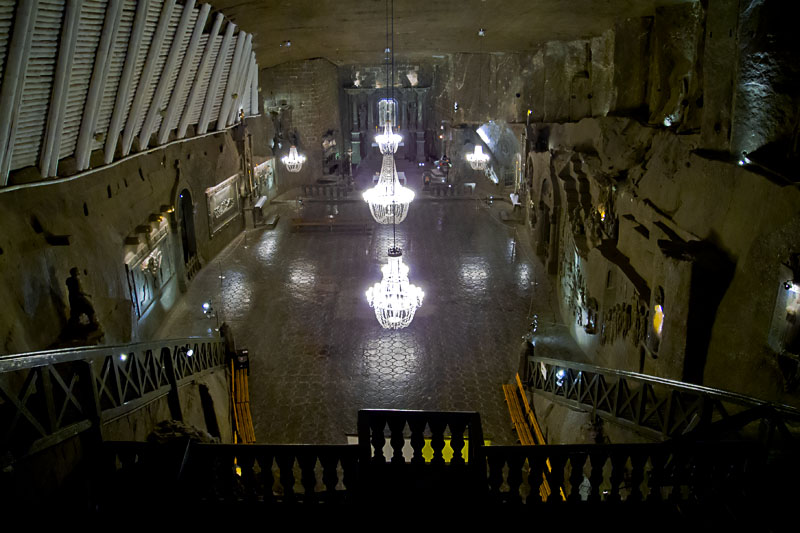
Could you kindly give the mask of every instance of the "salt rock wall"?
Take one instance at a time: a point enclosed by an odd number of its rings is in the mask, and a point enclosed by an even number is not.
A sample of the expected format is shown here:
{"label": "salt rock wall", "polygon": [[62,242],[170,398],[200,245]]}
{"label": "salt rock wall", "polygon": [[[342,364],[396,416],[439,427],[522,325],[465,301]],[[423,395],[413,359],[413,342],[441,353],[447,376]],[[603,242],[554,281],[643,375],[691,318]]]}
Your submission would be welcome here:
{"label": "salt rock wall", "polygon": [[265,113],[272,117],[272,130],[274,137],[266,140],[279,161],[282,156],[288,154],[291,143],[296,141],[299,152],[306,156],[306,161],[299,173],[289,173],[282,164],[276,165],[278,192],[280,194],[304,184],[315,183],[317,179],[322,177],[323,155],[322,140],[327,131],[333,132],[340,154],[343,153],[340,111],[340,103],[337,67],[325,59],[288,62],[274,67],[262,70],[259,77],[262,90],[260,94]]}
{"label": "salt rock wall", "polygon": [[[221,133],[170,145],[73,178],[0,190],[0,225],[5,229],[0,236],[0,299],[5,304],[0,314],[0,353],[13,353],[44,349],[60,344],[70,314],[66,281],[73,266],[79,268],[83,291],[89,294],[104,334],[102,341],[107,344],[121,343],[148,337],[174,302],[179,291],[188,281],[182,254],[178,215],[181,191],[190,191],[199,265],[210,260],[244,228],[241,198],[237,214],[212,236],[205,190],[243,171],[241,131],[230,130]],[[135,311],[125,260],[131,238],[144,242],[144,231],[154,231],[161,216],[167,225],[174,272],[144,316],[139,317]],[[264,150],[255,139],[256,150]],[[263,121],[262,116],[247,121]]]}
{"label": "salt rock wall", "polygon": [[[579,345],[596,364],[712,386],[797,404],[798,363],[781,340],[794,319],[789,304],[800,241],[800,194],[782,170],[796,157],[797,67],[787,57],[797,48],[783,19],[778,21],[778,1],[725,2],[713,0],[658,8],[654,17],[620,22],[613,31],[589,43],[587,68],[592,88],[599,72],[614,84],[592,91],[591,106],[578,117],[559,95],[570,94],[566,80],[579,73],[580,42],[549,43],[533,57],[535,73],[544,70],[544,82],[532,82],[544,111],[533,113],[526,164],[526,216],[536,252],[556,279],[561,315]],[[782,146],[775,159],[744,160],[741,152],[755,156],[772,145]],[[597,115],[592,107],[600,93],[608,108]],[[598,58],[614,57],[610,64]]]}

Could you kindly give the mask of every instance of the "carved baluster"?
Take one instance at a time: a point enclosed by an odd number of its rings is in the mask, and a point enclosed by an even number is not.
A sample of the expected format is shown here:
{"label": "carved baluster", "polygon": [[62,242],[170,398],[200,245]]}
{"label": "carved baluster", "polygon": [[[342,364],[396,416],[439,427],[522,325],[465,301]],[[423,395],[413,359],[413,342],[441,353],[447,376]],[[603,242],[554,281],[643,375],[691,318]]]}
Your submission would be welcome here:
{"label": "carved baluster", "polygon": [[403,449],[405,442],[403,433],[406,423],[404,419],[398,416],[389,419],[388,424],[390,431],[390,443],[393,450],[393,454],[390,462],[395,465],[400,465],[405,464]]}
{"label": "carved baluster", "polygon": [[[535,447],[529,449],[528,454],[529,475],[528,477],[532,493],[527,502],[534,505],[543,503],[547,499],[549,495],[545,486],[545,482],[547,478],[547,486],[551,492],[553,489],[549,482],[549,474],[546,475],[547,469],[546,464],[545,448]],[[538,491],[538,497],[533,493]]]}
{"label": "carved baluster", "polygon": [[265,503],[273,503],[275,499],[273,491],[274,482],[273,465],[273,455],[268,453],[266,454],[259,454],[257,458],[260,471],[260,484],[262,487],[263,498]]}
{"label": "carved baluster", "polygon": [[342,474],[342,482],[346,490],[345,497],[347,502],[352,502],[355,498],[356,484],[358,481],[357,471],[358,465],[357,456],[347,453],[341,458]]}
{"label": "carved baluster", "polygon": [[650,455],[650,459],[652,468],[647,478],[647,484],[649,492],[646,498],[647,502],[659,502],[663,499],[662,492],[662,486],[664,483],[664,465],[666,458],[666,454],[659,451],[653,451]]}
{"label": "carved baluster", "polygon": [[687,469],[686,483],[688,487],[688,499],[693,500],[701,500],[704,496],[702,491],[705,484],[703,479],[709,460],[708,454],[703,450],[692,453],[690,457],[691,459],[686,463]]}
{"label": "carved baluster", "polygon": [[588,501],[593,502],[599,502],[602,498],[602,491],[601,487],[604,477],[604,469],[607,459],[607,454],[603,452],[597,452],[593,451],[590,455],[591,465],[591,472],[589,477],[591,488]]}
{"label": "carved baluster", "polygon": [[507,484],[509,485],[508,502],[514,504],[521,504],[520,486],[522,482],[522,469],[525,457],[521,453],[510,453],[507,461],[508,463],[508,469]]}
{"label": "carved baluster", "polygon": [[411,433],[410,443],[413,450],[413,456],[411,460],[412,465],[419,466],[424,465],[425,461],[422,452],[425,443],[424,440],[424,434],[426,423],[423,418],[412,415],[409,420],[409,426]]}
{"label": "carved baluster", "polygon": [[671,458],[672,464],[669,472],[670,474],[672,489],[668,499],[672,503],[677,503],[683,500],[682,487],[684,481],[685,471],[685,462],[687,459],[686,454],[681,451],[675,451]]}
{"label": "carved baluster", "polygon": [[294,466],[294,455],[289,452],[280,452],[276,458],[277,465],[279,469],[279,477],[283,492],[283,503],[294,503],[296,500],[296,496],[294,490],[295,477],[293,472]]}
{"label": "carved baluster", "polygon": [[332,451],[325,451],[320,454],[320,462],[323,468],[322,481],[326,488],[325,497],[326,503],[336,503],[336,487],[339,481],[337,469],[338,463],[338,458]]}
{"label": "carved baluster", "polygon": [[[451,447],[453,451],[453,457],[450,464],[454,467],[461,467],[465,465],[465,457],[464,459],[463,454],[465,443],[464,434],[466,430],[466,419],[459,418],[449,424],[451,435]],[[478,446],[482,443],[473,443],[474,446]]]}
{"label": "carved baluster", "polygon": [[498,453],[494,453],[488,449],[486,454],[489,470],[488,479],[490,498],[494,501],[499,503],[502,499],[502,495],[500,489],[503,482],[503,467],[505,463],[504,457]]}
{"label": "carved baluster", "polygon": [[384,433],[386,422],[382,416],[373,415],[369,422],[372,435],[371,436],[371,442],[373,449],[373,455],[371,459],[372,464],[382,465],[386,463],[384,455],[385,438]]}
{"label": "carved baluster", "polygon": [[611,454],[611,460],[612,470],[610,478],[611,485],[610,492],[606,501],[613,502],[618,502],[621,500],[620,491],[620,486],[624,479],[624,475],[625,465],[629,454],[620,451]]}
{"label": "carved baluster", "polygon": [[581,500],[580,487],[584,479],[584,466],[588,455],[584,453],[576,453],[571,456],[570,459],[571,472],[569,478],[571,486],[571,490],[567,501],[574,502],[580,502]]}
{"label": "carved baluster", "polygon": [[445,445],[444,434],[446,426],[446,420],[441,416],[433,415],[429,423],[432,435],[431,442],[431,446],[433,450],[433,457],[431,461],[431,464],[436,467],[443,467],[445,463],[443,456],[443,450]]}
{"label": "carved baluster", "polygon": [[298,462],[301,472],[301,480],[304,490],[304,502],[309,504],[317,502],[316,491],[316,475],[315,471],[317,460],[316,454],[306,451],[301,451],[298,455]]}
{"label": "carved baluster", "polygon": [[641,485],[644,478],[644,469],[647,456],[642,453],[632,453],[631,456],[632,471],[631,476],[631,491],[627,501],[636,502],[641,502],[644,498],[641,489]]}
{"label": "carved baluster", "polygon": [[256,498],[256,483],[253,469],[255,460],[254,454],[249,453],[237,453],[238,464],[241,470],[240,480],[242,492],[242,496],[247,499],[251,500]]}
{"label": "carved baluster", "polygon": [[552,470],[549,475],[551,493],[548,498],[548,503],[558,502],[562,502],[561,492],[564,479],[564,468],[566,460],[566,457],[560,453],[550,453],[549,456],[550,463]]}

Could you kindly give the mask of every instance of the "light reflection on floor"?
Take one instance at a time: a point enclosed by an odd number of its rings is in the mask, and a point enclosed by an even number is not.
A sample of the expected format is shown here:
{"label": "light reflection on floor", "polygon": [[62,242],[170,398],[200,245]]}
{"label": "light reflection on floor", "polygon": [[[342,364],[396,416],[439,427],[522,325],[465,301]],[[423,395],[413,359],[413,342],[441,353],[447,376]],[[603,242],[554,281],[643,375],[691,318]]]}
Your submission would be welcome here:
{"label": "light reflection on floor", "polygon": [[[250,388],[256,435],[260,442],[345,442],[345,435],[355,433],[356,414],[359,408],[393,408],[447,410],[478,410],[482,415],[485,435],[498,444],[515,442],[500,384],[512,381],[518,366],[519,341],[527,326],[529,310],[547,313],[552,291],[546,281],[534,286],[533,279],[543,280],[542,267],[520,251],[514,228],[496,222],[486,210],[476,210],[473,201],[421,201],[413,203],[407,220],[397,228],[398,243],[402,243],[404,260],[409,265],[411,282],[422,287],[427,296],[409,328],[398,331],[381,330],[364,295],[365,289],[381,279],[380,267],[386,262],[386,250],[392,241],[391,226],[375,226],[373,233],[291,232],[290,219],[298,213],[293,205],[281,206],[281,219],[275,230],[253,229],[236,241],[198,274],[158,336],[208,335],[209,321],[203,319],[200,305],[207,297],[224,303],[222,318],[232,325],[239,347],[249,348],[252,360]],[[341,217],[369,216],[365,204],[339,203]],[[324,203],[307,209],[326,209]],[[217,273],[226,276],[221,284]]]}

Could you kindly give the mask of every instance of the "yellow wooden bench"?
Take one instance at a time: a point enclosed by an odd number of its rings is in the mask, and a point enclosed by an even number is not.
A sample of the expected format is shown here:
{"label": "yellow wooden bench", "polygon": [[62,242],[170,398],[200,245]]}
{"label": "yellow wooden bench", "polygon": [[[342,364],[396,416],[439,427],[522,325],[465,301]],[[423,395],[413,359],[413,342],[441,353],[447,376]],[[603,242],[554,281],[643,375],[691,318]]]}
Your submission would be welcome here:
{"label": "yellow wooden bench", "polygon": [[235,368],[234,362],[231,360],[231,374],[234,426],[234,443],[240,443],[247,444],[256,442],[249,401],[249,382],[246,368]]}
{"label": "yellow wooden bench", "polygon": [[524,395],[524,391],[521,395],[522,399],[521,403],[518,391],[517,384],[503,384],[502,386],[505,398],[518,439],[522,445],[531,445],[536,444],[530,430],[529,424],[526,420],[526,412],[523,410],[522,402],[524,402],[527,407],[527,400]]}
{"label": "yellow wooden bench", "polygon": [[[531,408],[524,390],[519,374],[516,373],[516,384],[503,384],[502,386],[511,417],[519,440],[522,445],[545,445],[546,441],[536,418]],[[542,474],[543,481],[538,490],[543,501],[547,501],[551,492],[550,486],[545,473]],[[567,501],[562,486],[559,490],[562,500]],[[553,471],[549,459],[546,463],[548,473]]]}

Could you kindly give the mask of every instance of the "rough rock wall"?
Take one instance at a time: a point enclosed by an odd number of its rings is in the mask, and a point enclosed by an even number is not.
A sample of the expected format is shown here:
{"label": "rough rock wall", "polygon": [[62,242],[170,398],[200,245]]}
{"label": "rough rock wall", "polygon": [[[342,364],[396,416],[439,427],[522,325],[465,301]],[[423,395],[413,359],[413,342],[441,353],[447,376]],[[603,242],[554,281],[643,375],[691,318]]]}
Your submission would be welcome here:
{"label": "rough rock wall", "polygon": [[[776,19],[780,2],[711,2],[660,7],[652,18],[620,22],[602,43],[591,40],[590,87],[599,73],[613,77],[613,86],[603,88],[609,116],[576,121],[560,96],[566,92],[568,75],[578,67],[579,43],[550,43],[534,57],[534,72],[545,71],[544,83],[534,81],[543,110],[529,129],[532,150],[527,157],[527,213],[537,253],[557,279],[561,314],[576,341],[597,364],[725,388],[761,397],[797,403],[797,357],[785,354],[779,336],[792,327],[793,311],[787,306],[793,274],[789,266],[800,245],[800,192],[760,164],[738,165],[741,149],[783,142],[783,164],[794,156],[791,146],[796,142],[798,72],[788,58],[796,49],[785,23]],[[601,62],[596,50],[614,50],[612,64]],[[548,67],[564,74],[548,81]]]}
{"label": "rough rock wall", "polygon": [[751,153],[768,144],[790,140],[782,149],[783,155],[797,156],[796,145],[800,121],[800,67],[797,61],[800,49],[796,33],[795,21],[786,11],[786,3],[775,0],[740,0],[738,32],[738,76],[734,98],[734,121],[731,150],[736,156],[744,152]]}
{"label": "rough rock wall", "polygon": [[[534,154],[533,195],[535,205],[552,205],[554,193],[541,194],[554,186],[560,199],[558,247],[542,249],[540,225],[546,209],[541,208],[533,229],[538,241],[536,248],[545,262],[556,260],[562,316],[581,346],[597,364],[725,388],[774,399],[782,397],[788,376],[781,374],[776,353],[767,346],[776,298],[781,290],[782,265],[800,245],[800,191],[782,186],[743,166],[704,157],[695,152],[701,135],[676,135],[663,129],[643,126],[627,118],[585,119],[576,124],[548,125],[553,151]],[[654,329],[655,306],[661,305],[664,315],[660,336]]]}
{"label": "rough rock wall", "polygon": [[[67,180],[0,191],[0,226],[4,228],[0,238],[0,299],[6,304],[0,315],[0,353],[13,353],[48,348],[58,341],[68,319],[68,294],[65,282],[73,266],[81,271],[83,290],[90,295],[107,343],[120,343],[147,337],[174,302],[180,283],[185,283],[177,209],[169,214],[164,207],[179,207],[179,191],[190,190],[197,248],[201,265],[207,262],[240,232],[244,225],[240,201],[238,214],[212,236],[210,232],[206,189],[240,172],[241,157],[233,129],[222,133],[178,143],[134,157],[109,167]],[[160,215],[167,219],[175,273],[165,286],[161,296],[140,320],[134,312],[125,264],[126,238],[142,238],[141,228],[151,228]],[[247,120],[251,122],[265,120],[260,117]]]}
{"label": "rough rock wall", "polygon": [[306,162],[299,173],[289,173],[282,164],[276,164],[279,194],[304,184],[313,183],[322,176],[323,149],[322,138],[329,130],[334,132],[338,147],[342,145],[338,75],[337,66],[324,59],[313,60],[289,62],[260,71],[261,97],[265,112],[273,117],[275,138],[266,141],[280,140],[282,147],[271,146],[278,159],[288,153],[292,141],[297,140],[298,151],[306,155]]}

